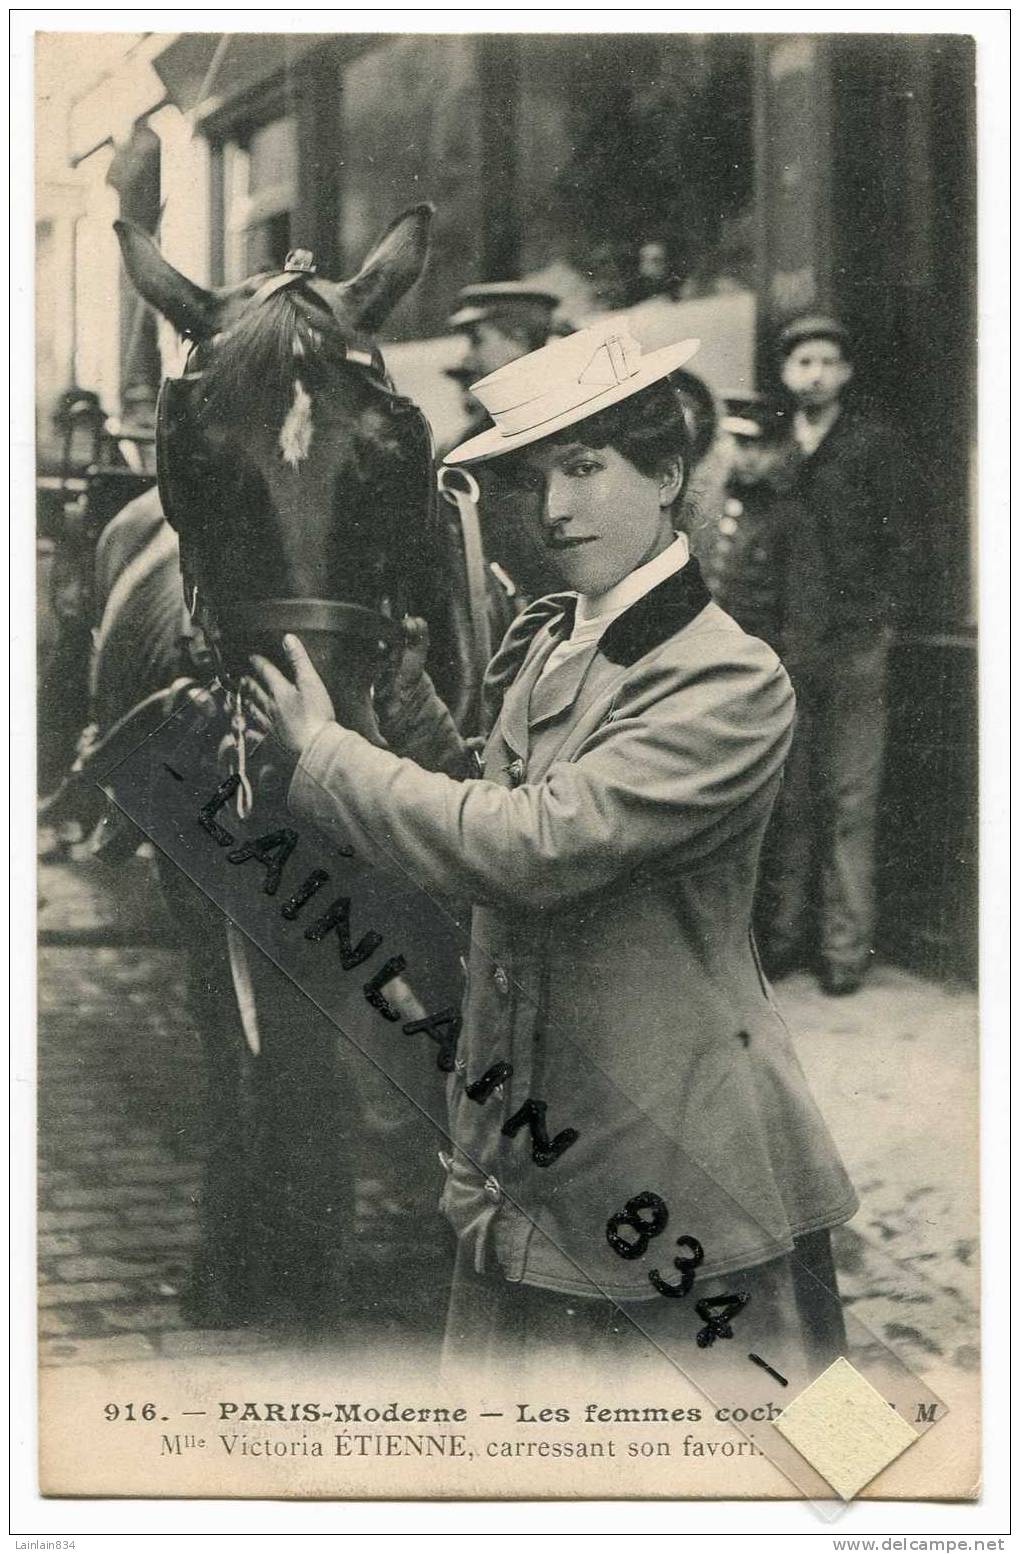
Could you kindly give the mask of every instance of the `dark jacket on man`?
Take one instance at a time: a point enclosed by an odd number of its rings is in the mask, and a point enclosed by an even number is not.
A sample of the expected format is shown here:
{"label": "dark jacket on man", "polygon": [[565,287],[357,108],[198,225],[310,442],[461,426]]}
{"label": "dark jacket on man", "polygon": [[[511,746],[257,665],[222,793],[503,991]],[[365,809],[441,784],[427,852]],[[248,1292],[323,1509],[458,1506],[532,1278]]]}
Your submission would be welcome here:
{"label": "dark jacket on man", "polygon": [[[906,541],[905,484],[901,476],[902,449],[891,431],[847,404],[816,450],[806,456],[794,445],[790,457],[790,496],[802,502],[810,529],[801,544],[791,546],[787,587],[790,597],[809,590],[818,611],[818,646],[823,649],[836,638],[866,641],[892,622]],[[824,590],[818,587],[819,559],[824,572]]]}
{"label": "dark jacket on man", "polygon": [[702,564],[711,596],[748,634],[764,640],[780,657],[796,685],[799,668],[817,658],[819,644],[828,629],[828,586],[816,528],[803,501],[791,493],[789,475],[770,473],[752,484],[728,483],[717,520],[694,531],[691,545]]}

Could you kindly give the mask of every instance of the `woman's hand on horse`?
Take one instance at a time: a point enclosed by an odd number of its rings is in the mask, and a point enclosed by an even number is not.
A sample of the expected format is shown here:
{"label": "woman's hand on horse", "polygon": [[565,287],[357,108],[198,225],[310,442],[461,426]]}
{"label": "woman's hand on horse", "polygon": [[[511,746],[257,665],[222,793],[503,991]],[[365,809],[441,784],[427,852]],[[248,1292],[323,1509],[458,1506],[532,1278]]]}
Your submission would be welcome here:
{"label": "woman's hand on horse", "polygon": [[257,654],[251,657],[255,678],[246,681],[246,690],[253,708],[284,747],[299,755],[324,726],[335,721],[334,708],[327,689],[314,667],[303,645],[296,636],[288,635],[283,638],[284,650],[294,677],[293,683],[268,660]]}

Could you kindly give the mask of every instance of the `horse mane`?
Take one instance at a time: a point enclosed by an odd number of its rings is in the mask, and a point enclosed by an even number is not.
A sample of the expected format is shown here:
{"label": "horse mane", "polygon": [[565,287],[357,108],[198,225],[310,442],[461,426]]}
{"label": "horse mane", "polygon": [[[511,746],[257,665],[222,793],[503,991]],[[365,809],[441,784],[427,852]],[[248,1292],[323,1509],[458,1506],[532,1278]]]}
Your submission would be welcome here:
{"label": "horse mane", "polygon": [[346,341],[338,324],[323,307],[289,288],[278,292],[259,305],[246,309],[239,319],[213,341],[203,364],[203,420],[242,424],[256,419],[269,428],[279,428],[287,416],[293,400],[295,379],[300,378],[310,394],[325,383],[329,366],[344,362]]}

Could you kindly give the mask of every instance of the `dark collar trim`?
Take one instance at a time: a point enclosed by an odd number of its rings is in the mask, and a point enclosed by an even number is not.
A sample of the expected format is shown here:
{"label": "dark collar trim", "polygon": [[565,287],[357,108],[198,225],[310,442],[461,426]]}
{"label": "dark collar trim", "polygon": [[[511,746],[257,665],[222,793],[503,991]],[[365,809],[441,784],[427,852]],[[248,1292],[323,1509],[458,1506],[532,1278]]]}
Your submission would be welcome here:
{"label": "dark collar trim", "polygon": [[[638,600],[613,621],[601,638],[599,648],[604,657],[616,664],[627,667],[688,625],[712,599],[703,579],[698,561],[692,557],[680,571],[671,574]],[[562,601],[563,614],[550,627],[558,639],[568,636],[573,627],[576,604],[576,595]]]}

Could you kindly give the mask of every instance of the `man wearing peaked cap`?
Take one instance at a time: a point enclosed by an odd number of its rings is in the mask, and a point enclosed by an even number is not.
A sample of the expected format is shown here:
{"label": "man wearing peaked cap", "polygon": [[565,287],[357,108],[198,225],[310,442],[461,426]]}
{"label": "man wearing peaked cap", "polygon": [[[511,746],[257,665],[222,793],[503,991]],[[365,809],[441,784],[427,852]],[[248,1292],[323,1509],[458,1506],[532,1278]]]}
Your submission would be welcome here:
{"label": "man wearing peaked cap", "polygon": [[759,394],[727,394],[719,429],[731,439],[730,469],[716,515],[696,529],[691,542],[704,567],[707,584],[714,598],[749,634],[767,641],[785,661],[784,630],[790,601],[784,584],[787,546],[797,527],[797,511],[792,508],[783,488],[783,452],[790,417],[782,405]]}
{"label": "man wearing peaked cap", "polygon": [[[459,292],[456,307],[447,321],[447,329],[463,338],[462,355],[445,374],[460,385],[468,421],[455,441],[460,442],[490,425],[486,411],[469,391],[469,385],[546,343],[552,332],[568,327],[553,320],[561,299],[552,292],[517,280],[468,285]],[[480,472],[477,510],[482,542],[490,573],[490,608],[493,630],[504,630],[512,610],[557,587],[542,551],[534,544],[520,514],[521,494],[509,492],[487,472]]]}
{"label": "man wearing peaked cap", "polygon": [[561,301],[557,294],[517,281],[505,281],[470,285],[461,289],[456,308],[447,321],[447,327],[452,330],[462,329],[487,320],[530,315],[537,319],[545,317],[546,325]]}
{"label": "man wearing peaked cap", "polygon": [[720,429],[741,441],[744,446],[754,445],[761,448],[771,446],[788,434],[790,418],[788,408],[778,401],[763,394],[731,391],[723,396],[725,412],[720,421]]}
{"label": "man wearing peaked cap", "polygon": [[463,355],[446,374],[462,385],[471,419],[471,430],[479,430],[485,423],[477,403],[467,392],[469,384],[545,344],[553,330],[553,316],[561,300],[553,293],[515,280],[465,286],[459,293],[456,307],[447,321],[447,329],[464,337]]}
{"label": "man wearing peaked cap", "polygon": [[[540,1365],[544,1346],[604,1367],[666,1355],[695,1377],[705,1352],[705,1385],[738,1349],[742,1378],[749,1349],[766,1355],[797,1388],[846,1344],[827,1231],[855,1213],[856,1199],[761,975],[749,930],[758,853],[791,736],[794,693],[776,654],[713,604],[676,522],[690,469],[687,422],[669,376],[696,351],[690,340],[648,353],[620,322],[609,321],[548,345],[473,385],[495,424],[449,454],[455,465],[489,459],[531,499],[527,517],[561,579],[561,591],[535,602],[512,625],[487,672],[488,739],[475,764],[409,644],[398,697],[375,708],[388,750],[333,722],[326,692],[299,644],[288,647],[295,684],[260,659],[257,707],[298,760],[288,802],[298,816],[349,838],[362,858],[398,868],[429,891],[471,902],[471,955],[456,1058],[448,1089],[450,1151],[444,1151],[442,1206],[459,1239],[446,1338],[450,1358]],[[635,1226],[633,1198],[655,1194],[676,1233],[693,1238],[703,1251],[690,1300],[667,1299],[617,1224]],[[741,1342],[699,1351],[697,1303],[737,1290],[751,1299],[734,1320]]]}

